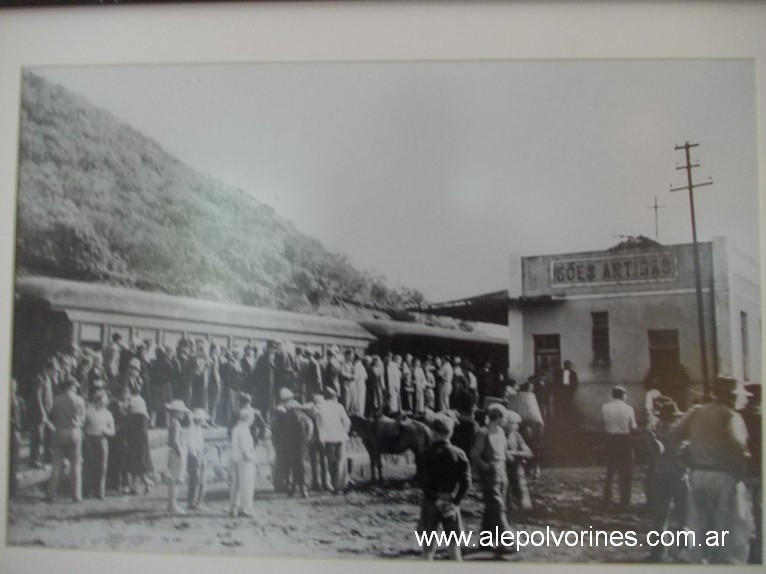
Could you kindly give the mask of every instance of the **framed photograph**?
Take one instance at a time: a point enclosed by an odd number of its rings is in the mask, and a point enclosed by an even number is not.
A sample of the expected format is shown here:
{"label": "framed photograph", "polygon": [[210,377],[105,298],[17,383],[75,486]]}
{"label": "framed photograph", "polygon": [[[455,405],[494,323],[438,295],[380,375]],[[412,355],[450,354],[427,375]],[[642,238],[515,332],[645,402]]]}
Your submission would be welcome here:
{"label": "framed photograph", "polygon": [[[533,3],[272,3],[268,2],[0,10],[0,192],[3,323],[0,332],[0,369],[5,369],[0,426],[10,430],[1,453],[3,571],[36,571],[66,564],[83,571],[153,569],[223,568],[349,569],[430,568],[423,558],[514,563],[512,568],[592,564],[763,563],[761,484],[763,259],[764,70],[766,9],[757,4]],[[724,507],[706,515],[706,499],[723,496]]]}

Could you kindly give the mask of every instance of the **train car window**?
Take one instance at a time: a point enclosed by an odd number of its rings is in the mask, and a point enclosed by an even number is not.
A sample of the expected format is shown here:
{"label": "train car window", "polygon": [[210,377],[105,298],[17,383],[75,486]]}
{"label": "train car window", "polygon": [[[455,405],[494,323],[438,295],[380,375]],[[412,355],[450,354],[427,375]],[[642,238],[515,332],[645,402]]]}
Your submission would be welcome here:
{"label": "train car window", "polygon": [[243,349],[250,345],[250,339],[241,337],[232,337],[232,348],[239,347],[237,348]]}
{"label": "train car window", "polygon": [[150,340],[156,344],[158,340],[158,332],[156,329],[138,328],[136,336],[143,341]]}
{"label": "train car window", "polygon": [[95,350],[99,350],[102,348],[103,340],[103,326],[97,324],[81,323],[80,330],[79,345],[82,347],[86,347]]}
{"label": "train car window", "polygon": [[114,334],[119,334],[122,338],[123,345],[129,342],[131,338],[131,331],[130,327],[124,326],[111,325],[109,328],[109,341],[111,341]]}
{"label": "train car window", "polygon": [[212,343],[213,343],[219,346],[219,348],[229,348],[229,337],[225,335],[212,335]]}
{"label": "train car window", "polygon": [[189,333],[189,338],[194,344],[199,339],[203,340],[205,342],[210,342],[210,338],[208,334],[194,333]]}
{"label": "train car window", "polygon": [[177,347],[178,343],[183,337],[183,333],[179,331],[173,331],[167,330],[163,332],[162,342],[164,346],[168,346]]}

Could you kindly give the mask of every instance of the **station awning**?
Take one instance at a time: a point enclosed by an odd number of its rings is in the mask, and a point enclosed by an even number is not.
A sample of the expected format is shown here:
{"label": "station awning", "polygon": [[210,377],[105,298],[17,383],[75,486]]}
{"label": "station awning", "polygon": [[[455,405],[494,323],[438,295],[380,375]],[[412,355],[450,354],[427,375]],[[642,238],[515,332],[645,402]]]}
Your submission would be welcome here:
{"label": "station awning", "polygon": [[563,298],[547,295],[510,297],[507,290],[502,290],[476,296],[448,301],[415,308],[408,308],[409,311],[449,317],[467,321],[489,323],[503,325],[508,325],[508,311],[512,308],[531,308],[563,301]]}

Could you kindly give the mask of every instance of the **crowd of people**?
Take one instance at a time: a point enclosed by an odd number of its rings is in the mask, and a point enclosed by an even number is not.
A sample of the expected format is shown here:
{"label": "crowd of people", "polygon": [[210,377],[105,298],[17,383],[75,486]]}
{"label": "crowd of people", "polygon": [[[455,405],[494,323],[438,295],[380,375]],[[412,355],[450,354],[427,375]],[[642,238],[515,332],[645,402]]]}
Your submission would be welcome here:
{"label": "crowd of people", "polygon": [[[603,495],[604,507],[612,506],[613,482],[617,476],[619,495],[618,510],[630,508],[633,474],[634,446],[643,444],[648,460],[645,488],[646,504],[651,528],[662,534],[671,524],[676,531],[689,531],[695,536],[668,548],[661,544],[653,547],[646,560],[652,562],[666,561],[668,552],[671,560],[695,563],[761,564],[762,508],[761,476],[762,426],[760,384],[743,385],[731,377],[719,376],[711,384],[712,395],[708,401],[698,400],[686,413],[680,410],[675,400],[651,383],[645,397],[645,427],[637,424],[634,409],[626,403],[627,390],[620,385],[612,388],[612,400],[601,406],[605,436],[603,453],[607,471]],[[726,540],[708,544],[710,532],[728,536]]]}
{"label": "crowd of people", "polygon": [[[26,393],[18,393],[15,382],[12,406],[11,491],[13,495],[20,434],[26,425],[30,435],[30,464],[52,463],[46,498],[53,501],[66,460],[70,469],[71,499],[79,502],[84,495],[103,499],[107,489],[134,494],[151,490],[157,477],[147,439],[150,427],[167,428],[168,462],[163,474],[168,484],[168,511],[177,515],[186,511],[178,504],[179,485],[186,484],[187,509],[204,509],[206,477],[204,428],[227,427],[231,447],[229,514],[252,516],[258,442],[270,439],[274,449],[273,488],[292,495],[309,496],[305,467],[310,461],[312,488],[340,494],[349,485],[346,449],[354,418],[400,420],[410,417],[428,423],[434,440],[420,458],[419,479],[424,492],[420,529],[461,530],[460,505],[475,476],[480,484],[484,507],[481,530],[512,531],[508,516],[533,508],[528,479],[539,476],[545,425],[553,420],[566,427],[573,419],[578,377],[569,360],[559,370],[531,376],[520,385],[486,363],[479,369],[457,356],[366,355],[332,346],[325,352],[272,340],[261,351],[255,347],[226,349],[202,340],[181,340],[174,349],[139,340],[126,347],[117,334],[103,352],[74,350],[49,357]],[[715,527],[733,532],[734,543],[712,555],[690,554],[689,561],[746,562],[753,533],[749,494],[757,505],[755,527],[760,541],[760,395],[740,415],[734,408],[735,389],[721,377],[714,387],[715,401],[682,414],[674,401],[654,388],[647,393],[647,425],[640,429],[623,387],[613,388],[613,400],[603,406],[603,445],[607,470],[603,503],[610,507],[614,477],[618,477],[621,511],[630,506],[634,443],[637,435],[649,436],[652,444],[646,491],[651,526],[661,531],[672,517],[677,525],[701,531]],[[663,560],[658,549],[648,558]],[[428,547],[425,555],[432,558],[436,547]],[[452,555],[459,559],[461,550],[453,546]]]}

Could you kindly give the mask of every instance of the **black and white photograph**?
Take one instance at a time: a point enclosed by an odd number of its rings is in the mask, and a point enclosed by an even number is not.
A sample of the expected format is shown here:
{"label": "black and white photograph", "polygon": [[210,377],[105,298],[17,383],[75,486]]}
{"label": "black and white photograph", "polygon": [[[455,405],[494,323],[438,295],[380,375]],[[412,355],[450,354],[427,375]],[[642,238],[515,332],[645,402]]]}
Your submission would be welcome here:
{"label": "black and white photograph", "polygon": [[506,59],[24,66],[21,71],[10,349],[6,545],[18,548],[272,558],[540,563],[762,564],[762,287],[756,65],[747,58]]}

